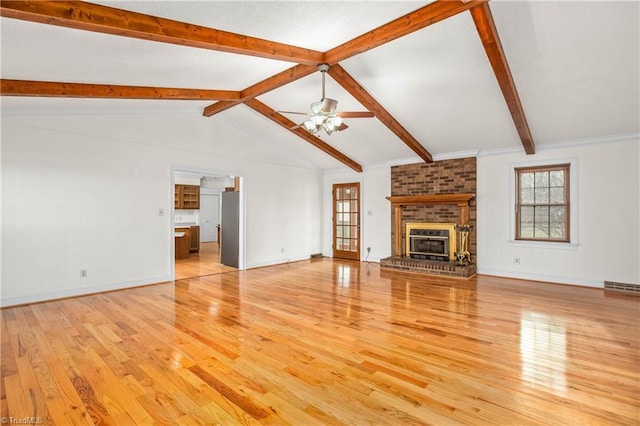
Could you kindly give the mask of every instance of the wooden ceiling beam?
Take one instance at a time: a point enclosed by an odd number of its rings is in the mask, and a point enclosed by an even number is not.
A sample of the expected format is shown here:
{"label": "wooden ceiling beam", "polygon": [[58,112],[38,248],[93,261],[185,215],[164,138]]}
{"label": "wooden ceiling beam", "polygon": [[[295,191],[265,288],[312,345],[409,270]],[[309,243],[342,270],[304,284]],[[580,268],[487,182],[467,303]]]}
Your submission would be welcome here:
{"label": "wooden ceiling beam", "polygon": [[[322,60],[316,63],[314,67],[304,68],[294,67],[281,73],[266,79],[242,91],[243,102],[310,74],[317,70],[317,65],[324,63],[333,64],[384,44],[410,33],[421,29],[478,5],[484,3],[489,0],[456,1],[442,0],[430,4],[369,32],[353,39],[324,53]],[[203,116],[211,116],[234,106],[241,102],[219,102],[206,107],[203,112]],[[288,73],[288,77],[283,76]]]}
{"label": "wooden ceiling beam", "polygon": [[[379,46],[487,2],[488,0],[443,0],[437,1],[366,33],[324,53],[323,62],[331,65],[329,75],[332,68],[337,67],[332,77],[346,89],[367,108],[375,112],[377,117],[395,134],[421,158],[428,163],[433,161],[431,154],[398,122],[341,67],[337,63],[341,61]],[[299,65],[262,81],[242,91],[242,99],[238,102],[220,101],[205,108],[202,115],[211,116],[234,106],[242,102],[246,103],[255,97],[294,81],[316,71],[316,67]],[[306,133],[303,129],[296,129],[302,132],[294,132],[301,136]]]}
{"label": "wooden ceiling beam", "polygon": [[362,172],[362,166],[319,138],[313,135],[301,128],[291,129],[297,124],[277,112],[265,104],[255,99],[251,99],[244,102],[247,106],[258,112],[284,128],[295,134],[308,142],[314,146],[357,172]]}
{"label": "wooden ceiling beam", "polygon": [[4,1],[0,2],[0,16],[59,26],[160,42],[299,63],[300,64],[257,83],[239,92],[231,91],[186,89],[9,80],[2,80],[1,94],[12,96],[51,96],[150,99],[215,99],[220,101],[205,108],[203,115],[210,116],[241,103],[245,104],[301,137],[355,170],[362,171],[361,166],[301,128],[290,130],[295,124],[254,98],[315,72],[319,63],[330,63],[329,74],[356,99],[375,114],[388,128],[425,161],[433,162],[431,154],[337,63],[467,10],[471,13],[484,47],[508,106],[525,150],[529,154],[535,153],[535,147],[519,97],[488,5],[486,0],[443,0],[437,1],[368,32],[324,53],[243,35],[80,1]]}
{"label": "wooden ceiling beam", "polygon": [[0,16],[34,22],[140,39],[225,52],[306,64],[317,64],[322,62],[324,53],[313,50],[201,26],[95,4],[78,1],[4,1],[0,2]]}
{"label": "wooden ceiling beam", "polygon": [[93,84],[75,83],[2,79],[0,83],[0,95],[5,96],[57,97],[94,98],[139,99],[202,100],[235,100],[240,99],[240,91],[174,88]]}
{"label": "wooden ceiling beam", "polygon": [[243,102],[237,101],[227,101],[221,100],[204,108],[202,116],[209,117],[216,114],[226,110],[239,104]]}
{"label": "wooden ceiling beam", "polygon": [[324,62],[332,65],[351,57],[364,52],[446,19],[460,13],[487,2],[489,0],[440,0],[427,5],[353,39],[324,53]]}
{"label": "wooden ceiling beam", "polygon": [[334,64],[328,69],[328,74],[367,109],[374,112],[376,117],[422,159],[426,162],[433,162],[432,155],[381,105],[343,68],[339,64]]}
{"label": "wooden ceiling beam", "polygon": [[300,64],[295,66],[242,90],[242,97],[244,101],[261,95],[290,83],[304,77],[314,73],[318,71],[318,63],[311,65]]}
{"label": "wooden ceiling beam", "polygon": [[225,110],[238,104],[252,99],[263,94],[313,73],[317,71],[317,65],[309,65],[299,64],[282,72],[261,81],[241,91],[241,95],[239,101],[235,102],[230,102],[222,101],[208,106],[203,110],[203,115],[208,117]]}
{"label": "wooden ceiling beam", "polygon": [[495,75],[508,107],[525,151],[528,154],[535,154],[535,146],[513,77],[511,72],[488,4],[483,4],[469,9]]}

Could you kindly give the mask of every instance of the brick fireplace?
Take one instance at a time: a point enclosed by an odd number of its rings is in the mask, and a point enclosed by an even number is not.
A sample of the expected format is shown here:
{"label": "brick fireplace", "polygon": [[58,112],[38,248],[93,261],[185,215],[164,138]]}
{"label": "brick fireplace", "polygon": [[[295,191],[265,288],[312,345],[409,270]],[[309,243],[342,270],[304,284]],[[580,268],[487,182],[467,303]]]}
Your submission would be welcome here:
{"label": "brick fireplace", "polygon": [[[421,163],[391,167],[391,194],[388,198],[392,207],[392,257],[381,260],[381,266],[417,272],[434,273],[440,275],[467,277],[475,275],[476,239],[476,161],[475,157],[445,160],[430,163]],[[405,227],[406,223],[441,223],[470,224],[472,229],[468,239],[468,248],[471,255],[472,264],[465,268],[457,266],[452,262],[442,262],[410,258],[406,253]]]}

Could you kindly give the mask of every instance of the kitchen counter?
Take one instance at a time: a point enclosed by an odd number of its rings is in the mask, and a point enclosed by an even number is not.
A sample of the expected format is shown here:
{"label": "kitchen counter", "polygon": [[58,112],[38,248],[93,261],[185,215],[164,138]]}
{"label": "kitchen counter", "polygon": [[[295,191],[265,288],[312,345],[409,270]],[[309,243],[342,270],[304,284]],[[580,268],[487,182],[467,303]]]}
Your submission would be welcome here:
{"label": "kitchen counter", "polygon": [[194,222],[179,222],[174,224],[174,232],[183,233],[185,238],[189,243],[189,249],[188,249],[190,253],[198,253],[200,249],[200,227]]}
{"label": "kitchen counter", "polygon": [[189,247],[190,243],[187,237],[185,232],[174,232],[175,248],[175,259],[185,259],[189,257]]}

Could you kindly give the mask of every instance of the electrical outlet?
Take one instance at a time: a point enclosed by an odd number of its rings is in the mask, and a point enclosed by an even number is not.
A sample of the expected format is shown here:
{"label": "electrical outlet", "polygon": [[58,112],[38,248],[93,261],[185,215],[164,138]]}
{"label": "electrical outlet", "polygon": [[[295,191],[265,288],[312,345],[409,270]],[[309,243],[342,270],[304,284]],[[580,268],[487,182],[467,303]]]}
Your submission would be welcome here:
{"label": "electrical outlet", "polygon": [[80,277],[83,278],[87,278],[87,270],[81,270],[80,273]]}
{"label": "electrical outlet", "polygon": [[513,258],[513,262],[515,265],[519,265],[520,263],[520,259],[519,257],[515,257]]}

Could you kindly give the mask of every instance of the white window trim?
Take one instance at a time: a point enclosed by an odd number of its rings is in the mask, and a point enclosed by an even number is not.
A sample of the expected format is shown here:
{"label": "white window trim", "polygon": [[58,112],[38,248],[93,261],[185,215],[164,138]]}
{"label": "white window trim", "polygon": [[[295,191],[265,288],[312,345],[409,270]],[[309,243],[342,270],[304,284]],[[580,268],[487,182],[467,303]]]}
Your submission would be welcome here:
{"label": "white window trim", "polygon": [[[578,157],[562,158],[511,163],[510,168],[510,219],[509,224],[510,228],[509,233],[510,237],[509,242],[512,246],[557,249],[575,249],[579,246],[578,233]],[[516,240],[515,236],[516,222],[516,169],[527,167],[540,167],[557,165],[560,164],[570,164],[569,176],[570,180],[569,184],[570,204],[570,242],[538,241],[520,240]]]}

